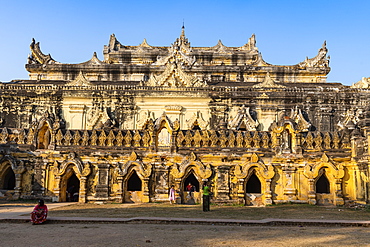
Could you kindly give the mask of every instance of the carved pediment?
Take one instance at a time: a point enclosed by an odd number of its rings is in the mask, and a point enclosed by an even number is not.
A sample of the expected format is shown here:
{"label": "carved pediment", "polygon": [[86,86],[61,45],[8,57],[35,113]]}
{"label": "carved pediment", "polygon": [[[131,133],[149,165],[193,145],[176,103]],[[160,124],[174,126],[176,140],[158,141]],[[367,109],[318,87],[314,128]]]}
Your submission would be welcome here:
{"label": "carved pediment", "polygon": [[357,126],[355,125],[360,121],[360,117],[364,114],[363,113],[362,109],[347,109],[347,110],[345,113],[341,114],[342,120],[340,120],[337,124],[337,125],[339,128],[340,129],[353,129]]}
{"label": "carved pediment", "polygon": [[92,86],[93,84],[88,80],[86,78],[83,74],[82,71],[80,71],[77,77],[72,81],[68,83],[66,83],[66,86]]}
{"label": "carved pediment", "polygon": [[99,127],[110,127],[115,124],[113,120],[112,121],[108,114],[106,108],[102,109],[100,107],[96,106],[92,107],[87,113],[87,129],[93,129]]}
{"label": "carved pediment", "polygon": [[152,64],[157,65],[168,65],[168,63],[172,63],[174,62],[178,64],[190,66],[192,66],[196,64],[196,60],[195,56],[190,56],[192,50],[190,46],[190,42],[188,42],[188,40],[185,36],[184,25],[182,28],[182,32],[179,38],[177,38],[175,42],[169,48],[169,54],[166,56],[162,57],[158,56],[157,61]]}
{"label": "carved pediment", "polygon": [[199,111],[193,114],[193,115],[190,119],[186,120],[188,127],[188,129],[192,129],[196,126],[199,126],[200,129],[206,129],[209,123],[209,122],[204,120],[203,117],[202,113]]}
{"label": "carved pediment", "polygon": [[271,77],[268,71],[263,82],[252,86],[254,88],[285,88],[285,86],[277,84],[275,82]]}
{"label": "carved pediment", "polygon": [[94,52],[92,58],[88,61],[80,64],[83,65],[101,65],[105,63],[103,62],[102,61],[98,59],[97,54],[98,53]]}
{"label": "carved pediment", "polygon": [[238,111],[237,115],[230,121],[229,126],[230,129],[237,130],[244,129],[248,131],[255,131],[259,124],[260,123],[256,120],[254,120],[250,114],[250,110],[249,107],[245,107],[244,104]]}
{"label": "carved pediment", "polygon": [[292,109],[290,117],[292,119],[297,123],[297,127],[300,131],[304,132],[308,131],[312,124],[310,122],[306,120],[302,113],[301,109],[298,109],[298,107],[295,107],[295,109]]}
{"label": "carved pediment", "polygon": [[211,49],[218,53],[226,53],[230,52],[228,48],[229,47],[227,47],[224,45],[223,44],[220,39],[217,44],[218,45],[216,45],[213,47]]}
{"label": "carved pediment", "polygon": [[204,87],[208,85],[204,82],[201,82],[198,78],[188,74],[182,68],[178,63],[174,62],[171,62],[167,63],[166,67],[163,73],[157,76],[156,77],[153,73],[146,84],[149,86],[155,86],[176,87]]}

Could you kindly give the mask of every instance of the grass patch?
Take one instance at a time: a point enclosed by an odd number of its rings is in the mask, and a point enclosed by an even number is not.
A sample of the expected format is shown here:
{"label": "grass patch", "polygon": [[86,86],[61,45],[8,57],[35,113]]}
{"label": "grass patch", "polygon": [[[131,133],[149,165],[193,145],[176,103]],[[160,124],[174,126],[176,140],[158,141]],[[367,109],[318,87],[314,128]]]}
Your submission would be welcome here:
{"label": "grass patch", "polygon": [[339,207],[332,206],[332,207],[319,206],[304,204],[285,204],[273,205],[266,207],[248,207],[237,204],[235,205],[211,205],[211,212],[202,212],[202,205],[187,205],[163,203],[131,204],[118,204],[110,203],[99,205],[87,203],[88,204],[75,204],[50,210],[48,214],[52,217],[97,217],[120,218],[145,217],[163,217],[186,218],[203,218],[226,219],[235,219],[258,220],[268,218],[293,219],[316,219],[339,220],[370,220],[370,207],[365,207],[358,209]]}

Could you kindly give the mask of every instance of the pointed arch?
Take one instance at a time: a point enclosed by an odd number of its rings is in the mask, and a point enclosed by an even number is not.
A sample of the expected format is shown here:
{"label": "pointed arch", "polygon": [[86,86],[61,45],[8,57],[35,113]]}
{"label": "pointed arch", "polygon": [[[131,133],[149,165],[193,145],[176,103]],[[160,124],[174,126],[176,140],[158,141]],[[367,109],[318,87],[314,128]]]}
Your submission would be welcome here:
{"label": "pointed arch", "polygon": [[55,178],[55,182],[54,193],[59,201],[67,201],[67,192],[69,179],[74,175],[79,181],[78,190],[75,192],[78,193],[78,202],[86,202],[86,190],[87,192],[86,183],[86,178],[90,175],[91,171],[90,164],[87,162],[83,164],[76,156],[74,153],[70,153],[65,161],[61,165],[55,160],[54,165],[53,171]]}
{"label": "pointed arch", "polygon": [[48,149],[48,147],[50,143],[52,132],[50,126],[50,121],[43,119],[39,124],[38,130],[36,143],[37,147],[35,148],[40,149]]}
{"label": "pointed arch", "polygon": [[[116,168],[118,173],[118,178],[122,192],[120,198],[124,202],[149,202],[149,178],[152,173],[152,164],[146,164],[139,160],[135,152],[131,152],[133,153],[128,157],[129,161],[121,165]],[[131,188],[130,182],[137,185],[133,187],[140,187],[132,191],[127,190]],[[133,178],[133,181],[129,180]],[[138,185],[139,182],[142,185]],[[140,179],[140,182],[137,180]],[[130,185],[130,188],[127,187]]]}
{"label": "pointed arch", "polygon": [[261,182],[257,175],[256,176],[256,172],[253,168],[253,170],[248,177],[246,183],[245,188],[246,186],[245,192],[248,193],[256,193],[261,194],[262,190]]}
{"label": "pointed arch", "polygon": [[[195,165],[191,165],[186,168],[184,175],[181,180],[180,186],[181,190],[180,194],[182,203],[193,204],[197,202],[200,202],[201,198],[200,187],[202,183],[202,179],[199,174],[200,173],[197,173]],[[195,187],[194,191],[192,192],[188,191],[186,187],[190,184]]]}
{"label": "pointed arch", "polygon": [[126,167],[125,172],[122,183],[123,198],[123,202],[132,202],[130,203],[136,202],[134,203],[142,202],[143,193],[145,188],[144,180],[145,178],[142,173],[142,164],[139,162],[130,162],[130,164]]}
{"label": "pointed arch", "polygon": [[[132,170],[133,168],[137,173],[137,175],[141,178],[139,179],[149,178],[152,172],[152,165],[150,164],[145,164],[141,161],[136,160],[134,161],[129,161],[125,164],[123,164],[120,166],[118,171],[119,175],[123,177],[127,177],[127,173],[128,175]],[[136,157],[136,153],[135,154],[134,152],[130,155]]]}
{"label": "pointed arch", "polygon": [[322,193],[329,194],[330,192],[330,183],[325,173],[325,171],[323,168],[321,171],[321,175],[316,179],[315,188],[315,192],[318,193]]}
{"label": "pointed arch", "polygon": [[[64,172],[61,177],[60,184],[60,196],[59,201],[63,202],[67,201],[72,198],[74,193],[79,193],[81,177],[77,172],[75,164],[71,163],[69,163],[64,170]],[[75,187],[72,192],[71,186],[74,185]],[[79,179],[78,180],[77,182],[74,178],[75,178]],[[73,193],[70,196],[69,193]]]}
{"label": "pointed arch", "polygon": [[9,165],[4,165],[0,173],[0,190],[14,190],[16,183],[15,173],[14,172],[11,166],[8,164]]}
{"label": "pointed arch", "polygon": [[154,128],[157,135],[158,135],[160,131],[164,128],[166,128],[169,133],[172,134],[173,130],[173,124],[169,118],[167,117],[165,112],[164,112],[161,117],[157,118],[154,124]]}
{"label": "pointed arch", "polygon": [[183,178],[181,187],[183,191],[186,191],[186,186],[190,183],[196,187],[195,191],[199,192],[200,190],[201,183],[202,179],[199,176],[194,170],[193,167],[189,166]]}
{"label": "pointed arch", "polygon": [[189,169],[193,169],[194,173],[202,180],[207,180],[212,174],[212,170],[210,164],[206,165],[199,161],[195,160],[191,160],[191,156],[190,158],[181,163],[180,165],[176,164],[173,165],[171,171],[171,175],[175,177],[176,178],[182,178],[186,175],[189,170]]}
{"label": "pointed arch", "polygon": [[130,173],[131,174],[128,174],[126,182],[127,191],[142,191],[142,181],[135,170],[136,169],[132,169]]}

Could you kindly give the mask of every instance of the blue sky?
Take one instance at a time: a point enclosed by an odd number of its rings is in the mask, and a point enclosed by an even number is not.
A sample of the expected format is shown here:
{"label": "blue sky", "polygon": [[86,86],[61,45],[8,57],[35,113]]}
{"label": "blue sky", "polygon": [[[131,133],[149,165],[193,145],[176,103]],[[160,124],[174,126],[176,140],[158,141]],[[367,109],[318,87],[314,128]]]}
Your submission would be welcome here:
{"label": "blue sky", "polygon": [[92,0],[58,1],[51,0],[15,1],[0,0],[0,81],[5,82],[15,79],[28,79],[28,74],[24,67],[26,63],[32,37],[40,42],[41,50],[46,54],[50,53],[55,60],[65,63],[79,63],[89,60],[96,50],[99,58],[103,60],[102,47],[108,43],[109,37],[113,32],[123,45],[139,45],[145,37],[151,46],[169,46],[180,35],[183,19],[185,23],[186,35],[193,46],[214,46],[220,38],[225,46],[243,46],[252,34],[256,34],[257,46],[266,62],[278,65],[287,65],[296,64],[304,60],[306,56],[314,58],[325,39],[331,58],[330,65],[332,70],[328,76],[328,80],[350,85],[364,77],[370,77],[370,16],[368,12],[370,8],[370,1],[344,1],[340,0],[304,1],[287,1],[283,0],[263,1],[249,0],[207,1],[196,0],[180,1],[134,1],[96,1]]}

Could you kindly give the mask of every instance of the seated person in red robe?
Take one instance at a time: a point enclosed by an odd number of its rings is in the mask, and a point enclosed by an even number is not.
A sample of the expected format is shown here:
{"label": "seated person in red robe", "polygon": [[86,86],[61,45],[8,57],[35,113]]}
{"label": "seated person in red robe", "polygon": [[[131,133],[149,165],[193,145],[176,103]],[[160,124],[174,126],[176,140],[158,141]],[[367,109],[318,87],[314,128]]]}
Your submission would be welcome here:
{"label": "seated person in red robe", "polygon": [[34,224],[40,224],[46,221],[48,210],[47,206],[44,204],[44,200],[40,199],[38,202],[38,205],[35,206],[32,213],[31,214],[31,222]]}

